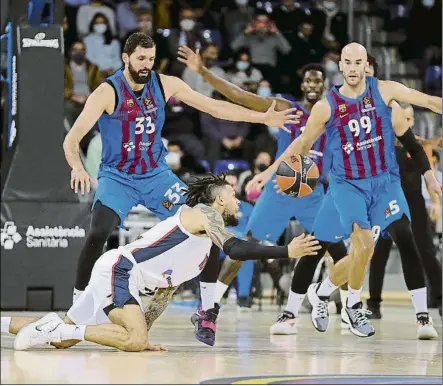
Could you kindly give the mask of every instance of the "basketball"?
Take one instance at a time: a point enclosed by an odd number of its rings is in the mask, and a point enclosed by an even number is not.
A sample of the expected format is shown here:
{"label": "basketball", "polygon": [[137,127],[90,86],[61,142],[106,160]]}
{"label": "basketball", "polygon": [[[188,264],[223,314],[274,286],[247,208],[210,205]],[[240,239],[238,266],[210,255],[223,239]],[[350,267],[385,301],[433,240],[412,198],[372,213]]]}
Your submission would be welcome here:
{"label": "basketball", "polygon": [[286,194],[296,198],[299,198],[307,196],[313,192],[318,182],[319,176],[319,171],[317,166],[311,158],[295,154],[282,161],[278,167],[276,181],[281,190]]}

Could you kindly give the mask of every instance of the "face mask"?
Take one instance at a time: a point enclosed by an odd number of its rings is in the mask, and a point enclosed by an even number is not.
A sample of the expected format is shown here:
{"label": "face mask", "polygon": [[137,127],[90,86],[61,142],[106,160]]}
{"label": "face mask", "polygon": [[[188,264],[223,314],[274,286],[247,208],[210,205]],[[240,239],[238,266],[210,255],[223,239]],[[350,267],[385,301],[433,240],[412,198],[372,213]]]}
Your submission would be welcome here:
{"label": "face mask", "polygon": [[185,31],[191,31],[194,27],[195,25],[195,21],[190,19],[184,19],[180,21],[180,27]]}
{"label": "face mask", "polygon": [[268,166],[264,164],[260,163],[256,165],[255,164],[255,168],[258,170],[260,171],[258,172],[262,172],[266,170]]}
{"label": "face mask", "polygon": [[257,91],[257,95],[265,97],[269,97],[271,94],[271,89],[269,87],[265,87],[261,86],[262,87],[259,87]]}
{"label": "face mask", "polygon": [[81,53],[73,53],[71,59],[77,64],[83,64],[85,61],[85,54]]}
{"label": "face mask", "polygon": [[152,30],[152,21],[143,21],[139,23],[139,28],[145,30]]}
{"label": "face mask", "polygon": [[248,0],[236,0],[236,4],[239,6],[244,6],[248,4]]}
{"label": "face mask", "polygon": [[327,61],[325,65],[325,68],[327,72],[337,72],[338,70],[338,64],[336,62],[332,61]]}
{"label": "face mask", "polygon": [[279,131],[279,129],[278,128],[268,127],[268,131],[271,136],[275,137]]}
{"label": "face mask", "polygon": [[209,68],[215,65],[216,61],[216,59],[210,58],[206,58],[204,59],[205,65],[205,66]]}
{"label": "face mask", "polygon": [[236,64],[237,69],[240,71],[244,71],[248,69],[249,67],[249,63],[244,61],[238,61]]}
{"label": "face mask", "polygon": [[434,6],[435,2],[435,0],[422,0],[422,3],[424,7],[430,8]]}
{"label": "face mask", "polygon": [[324,8],[328,10],[332,10],[336,8],[336,3],[332,1],[324,1],[323,4]]}
{"label": "face mask", "polygon": [[104,34],[107,30],[107,25],[105,24],[96,24],[93,26],[94,32],[95,32],[99,34]]}
{"label": "face mask", "polygon": [[171,166],[176,166],[180,164],[180,160],[181,158],[178,152],[168,152],[168,153],[165,158],[168,165]]}

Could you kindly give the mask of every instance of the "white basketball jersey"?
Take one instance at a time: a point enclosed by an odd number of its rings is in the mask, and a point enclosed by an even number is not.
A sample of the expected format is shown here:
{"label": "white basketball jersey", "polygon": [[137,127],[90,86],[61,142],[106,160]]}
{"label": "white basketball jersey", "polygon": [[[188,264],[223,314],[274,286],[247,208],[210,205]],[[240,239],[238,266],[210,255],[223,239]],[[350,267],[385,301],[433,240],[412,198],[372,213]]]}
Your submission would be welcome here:
{"label": "white basketball jersey", "polygon": [[143,234],[135,241],[123,247],[127,251],[131,254],[137,263],[137,268],[141,277],[145,283],[146,287],[152,288],[153,278],[157,282],[156,286],[162,288],[170,286],[177,286],[184,282],[192,279],[200,274],[204,267],[208,259],[212,241],[207,237],[193,235],[184,229],[180,220],[180,215],[182,211],[191,209],[187,206],[183,205],[175,215],[159,223],[151,229]]}

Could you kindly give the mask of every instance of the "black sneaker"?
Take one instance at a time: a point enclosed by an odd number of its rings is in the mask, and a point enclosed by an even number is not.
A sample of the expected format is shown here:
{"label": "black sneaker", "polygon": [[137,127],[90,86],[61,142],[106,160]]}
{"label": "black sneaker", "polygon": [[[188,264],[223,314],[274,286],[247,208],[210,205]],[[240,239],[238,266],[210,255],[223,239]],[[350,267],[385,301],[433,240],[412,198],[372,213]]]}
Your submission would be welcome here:
{"label": "black sneaker", "polygon": [[377,319],[381,319],[382,317],[382,315],[380,309],[380,302],[369,299],[367,301],[367,308],[371,313],[372,314],[367,314],[367,318],[372,320]]}
{"label": "black sneaker", "polygon": [[220,307],[216,303],[214,308],[206,310],[199,310],[198,316],[195,320],[194,326],[195,326],[194,334],[197,340],[208,345],[212,346],[215,344],[216,322],[219,312]]}
{"label": "black sneaker", "polygon": [[241,312],[247,312],[252,311],[252,301],[251,297],[247,296],[241,296],[237,298],[237,310]]}

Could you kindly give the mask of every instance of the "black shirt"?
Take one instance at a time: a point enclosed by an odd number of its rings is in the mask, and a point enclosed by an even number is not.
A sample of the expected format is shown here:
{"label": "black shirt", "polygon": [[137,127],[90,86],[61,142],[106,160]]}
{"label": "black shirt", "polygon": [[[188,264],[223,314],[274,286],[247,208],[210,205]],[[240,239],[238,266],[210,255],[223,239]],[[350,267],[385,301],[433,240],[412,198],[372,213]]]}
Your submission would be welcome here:
{"label": "black shirt", "polygon": [[400,146],[396,146],[396,157],[399,164],[400,170],[401,185],[405,194],[410,193],[415,193],[419,192],[421,194],[422,181],[421,177],[421,173],[416,163],[408,154],[404,148]]}

